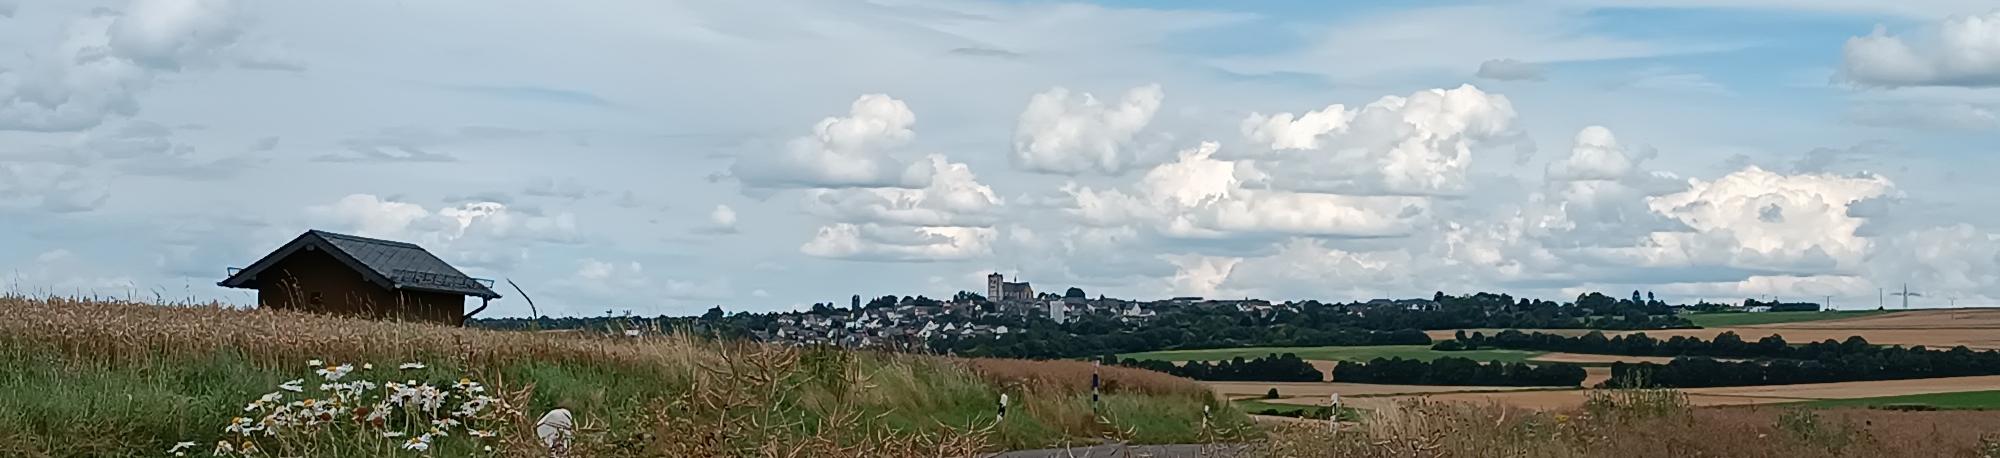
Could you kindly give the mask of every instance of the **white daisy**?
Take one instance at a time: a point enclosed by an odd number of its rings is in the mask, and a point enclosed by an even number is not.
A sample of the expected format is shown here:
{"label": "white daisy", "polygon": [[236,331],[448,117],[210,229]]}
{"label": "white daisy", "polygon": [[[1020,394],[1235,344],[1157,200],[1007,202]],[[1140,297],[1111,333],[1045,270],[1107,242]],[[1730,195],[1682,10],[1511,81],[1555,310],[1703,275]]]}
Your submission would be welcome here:
{"label": "white daisy", "polygon": [[342,364],[337,366],[328,366],[315,370],[315,373],[322,376],[328,381],[338,381],[346,375],[353,371],[354,367],[350,364]]}
{"label": "white daisy", "polygon": [[420,436],[411,438],[405,442],[402,448],[415,451],[424,451],[428,450],[430,446],[431,436],[427,434]]}

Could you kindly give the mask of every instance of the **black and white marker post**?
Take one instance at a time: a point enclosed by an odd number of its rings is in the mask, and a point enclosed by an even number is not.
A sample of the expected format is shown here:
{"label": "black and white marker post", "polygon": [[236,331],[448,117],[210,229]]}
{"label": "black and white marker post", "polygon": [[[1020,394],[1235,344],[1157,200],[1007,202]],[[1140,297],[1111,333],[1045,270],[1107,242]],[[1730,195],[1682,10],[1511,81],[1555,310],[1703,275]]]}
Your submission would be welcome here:
{"label": "black and white marker post", "polygon": [[1336,392],[1330,394],[1330,409],[1329,422],[1330,428],[1337,431],[1339,427],[1341,412],[1341,404],[1338,392]]}
{"label": "black and white marker post", "polygon": [[1100,406],[1099,402],[1100,384],[1101,379],[1100,374],[1101,362],[1093,362],[1093,371],[1091,383],[1091,405],[1094,411],[1098,411]]}
{"label": "black and white marker post", "polygon": [[996,417],[997,421],[1004,421],[1007,412],[1008,394],[1002,393],[999,398],[998,409]]}

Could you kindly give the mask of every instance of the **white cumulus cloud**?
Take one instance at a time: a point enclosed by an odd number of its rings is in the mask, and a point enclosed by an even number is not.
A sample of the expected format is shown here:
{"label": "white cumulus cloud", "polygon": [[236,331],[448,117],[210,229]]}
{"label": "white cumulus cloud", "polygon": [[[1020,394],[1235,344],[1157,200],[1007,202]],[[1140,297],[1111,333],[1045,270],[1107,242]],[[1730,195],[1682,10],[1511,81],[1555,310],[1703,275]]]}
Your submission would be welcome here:
{"label": "white cumulus cloud", "polygon": [[134,0],[112,25],[109,32],[110,44],[118,55],[149,67],[176,70],[189,63],[214,59],[218,53],[233,45],[242,29],[234,7],[229,0]]}
{"label": "white cumulus cloud", "polygon": [[914,262],[964,260],[990,255],[997,231],[991,228],[971,227],[916,227],[870,224],[834,223],[820,228],[815,237],[799,248],[802,253],[818,257],[844,259],[884,261],[909,261]]}
{"label": "white cumulus cloud", "polygon": [[589,304],[560,303],[555,306],[571,314],[599,314],[606,308],[615,308],[654,306],[661,302],[675,302],[691,300],[708,300],[726,298],[733,294],[729,283],[724,279],[690,280],[664,277],[648,270],[643,263],[636,261],[617,262],[585,257],[578,262],[577,270],[567,278],[557,280],[555,284],[593,300]]}
{"label": "white cumulus cloud", "polygon": [[23,208],[55,213],[73,213],[95,210],[108,200],[108,186],[104,179],[86,172],[84,168],[58,163],[0,163],[0,208]]}
{"label": "white cumulus cloud", "polygon": [[1163,93],[1159,85],[1149,85],[1130,89],[1116,104],[1108,105],[1088,93],[1075,93],[1060,87],[1035,95],[1020,116],[1014,139],[1014,163],[1023,170],[1070,175],[1093,171],[1108,174],[1120,173],[1136,163],[1130,148],[1134,138],[1151,120],[1161,105]]}
{"label": "white cumulus cloud", "polygon": [[97,126],[108,118],[134,115],[139,111],[138,97],[152,86],[154,79],[195,66],[205,66],[225,61],[236,48],[244,19],[227,0],[135,0],[121,11],[99,10],[69,23],[54,48],[34,51],[28,69],[0,73],[0,130],[49,131],[77,131]]}
{"label": "white cumulus cloud", "polygon": [[1913,86],[1948,86],[1989,87],[2000,86],[2000,9],[1982,14],[1965,14],[1951,16],[1921,33],[1910,36],[1893,35],[1879,25],[1870,35],[1850,38],[1843,49],[1842,75],[1846,80],[1865,85],[1890,87]]}
{"label": "white cumulus cloud", "polygon": [[916,116],[903,101],[881,94],[867,94],[853,101],[846,117],[827,117],[815,124],[811,134],[794,139],[780,152],[748,155],[736,161],[731,170],[747,186],[769,188],[860,187],[896,187],[919,188],[929,184],[927,163],[905,163],[893,153],[913,139]]}
{"label": "white cumulus cloud", "polygon": [[1240,163],[1215,159],[1220,144],[1208,142],[1180,153],[1178,160],[1151,168],[1131,190],[1100,190],[1072,185],[1064,188],[1073,200],[1069,212],[1085,223],[1100,226],[1140,225],[1174,237],[1215,238],[1238,234],[1279,234],[1358,237],[1396,236],[1409,232],[1412,222],[1426,214],[1428,198],[1416,196],[1364,196],[1306,193],[1250,188],[1242,185]]}
{"label": "white cumulus cloud", "polygon": [[932,179],[930,185],[921,189],[889,188],[863,188],[817,189],[807,191],[805,205],[810,212],[844,222],[897,224],[913,226],[991,226],[1002,201],[990,187],[980,183],[966,164],[949,162],[943,155],[928,155],[924,163],[930,167]]}
{"label": "white cumulus cloud", "polygon": [[717,204],[709,215],[709,226],[703,230],[713,233],[722,234],[734,233],[737,231],[738,215],[729,205]]}
{"label": "white cumulus cloud", "polygon": [[1965,299],[1983,298],[1989,301],[2000,298],[2000,235],[1966,224],[1961,223],[1913,230],[1875,239],[1877,246],[1867,262],[1871,278],[1879,280],[1879,286],[1893,288],[1906,283],[1913,289],[1924,293],[1933,301],[1954,297]]}
{"label": "white cumulus cloud", "polygon": [[530,242],[568,243],[580,240],[576,218],[568,213],[545,215],[516,211],[503,204],[491,202],[476,202],[430,210],[419,204],[388,199],[368,194],[351,194],[331,204],[313,206],[306,209],[307,222],[317,228],[363,236],[411,242],[433,250],[449,261],[481,267],[504,269],[527,257],[523,245]]}
{"label": "white cumulus cloud", "polygon": [[1866,220],[1849,214],[1849,207],[1861,201],[1888,195],[1894,188],[1888,179],[1874,175],[1846,176],[1826,174],[1786,175],[1751,166],[1712,181],[1691,179],[1687,191],[1647,198],[1647,204],[1653,211],[1686,225],[1690,232],[1654,232],[1636,252],[1638,263],[1652,265],[1708,265],[1793,271],[1803,273],[1826,270],[1850,270],[1858,267],[1870,249],[1870,241],[1855,232]]}
{"label": "white cumulus cloud", "polygon": [[1258,184],[1289,191],[1366,195],[1449,195],[1463,192],[1474,146],[1490,142],[1510,141],[1520,136],[1514,125],[1516,114],[1508,98],[1467,85],[1456,88],[1420,91],[1407,97],[1388,96],[1354,110],[1338,104],[1304,115],[1252,113],[1242,124],[1244,136],[1263,150],[1244,151],[1250,165],[1262,173]]}
{"label": "white cumulus cloud", "polygon": [[1576,135],[1571,155],[1564,159],[1550,163],[1546,174],[1552,179],[1567,181],[1602,180],[1614,180],[1628,176],[1634,171],[1637,161],[1627,153],[1610,130],[1601,126],[1589,126]]}

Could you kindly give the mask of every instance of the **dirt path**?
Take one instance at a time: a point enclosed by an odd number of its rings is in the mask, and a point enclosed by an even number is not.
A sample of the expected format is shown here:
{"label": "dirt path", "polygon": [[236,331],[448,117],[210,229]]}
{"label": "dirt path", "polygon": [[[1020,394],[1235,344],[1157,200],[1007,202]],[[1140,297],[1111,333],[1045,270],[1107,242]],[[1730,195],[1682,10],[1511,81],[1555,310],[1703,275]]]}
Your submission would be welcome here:
{"label": "dirt path", "polygon": [[1195,458],[1227,458],[1249,456],[1245,451],[1246,446],[1238,445],[1135,445],[1111,444],[1089,447],[1016,451],[987,455],[983,458]]}

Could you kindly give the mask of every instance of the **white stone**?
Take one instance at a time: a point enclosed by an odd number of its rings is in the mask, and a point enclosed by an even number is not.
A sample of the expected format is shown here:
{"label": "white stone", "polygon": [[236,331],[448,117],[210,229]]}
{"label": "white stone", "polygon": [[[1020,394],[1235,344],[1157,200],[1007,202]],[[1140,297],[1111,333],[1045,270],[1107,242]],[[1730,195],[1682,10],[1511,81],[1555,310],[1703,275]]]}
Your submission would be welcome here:
{"label": "white stone", "polygon": [[536,431],[537,435],[550,450],[558,453],[567,452],[574,429],[574,424],[571,413],[566,409],[557,408],[547,413],[537,422]]}

